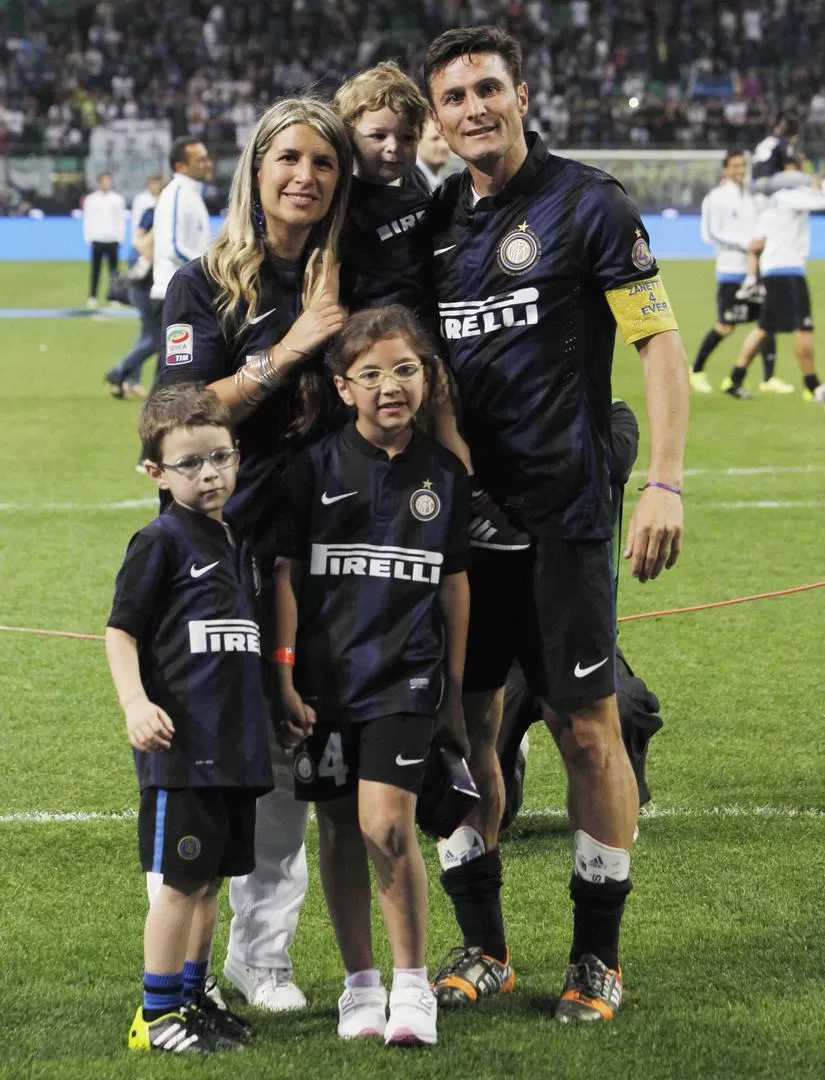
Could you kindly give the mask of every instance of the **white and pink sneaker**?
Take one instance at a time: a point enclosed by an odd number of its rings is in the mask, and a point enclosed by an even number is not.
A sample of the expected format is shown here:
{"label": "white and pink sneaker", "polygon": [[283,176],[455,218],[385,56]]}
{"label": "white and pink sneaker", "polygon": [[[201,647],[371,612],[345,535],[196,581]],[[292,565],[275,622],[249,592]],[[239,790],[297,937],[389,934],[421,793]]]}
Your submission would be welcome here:
{"label": "white and pink sneaker", "polygon": [[384,1033],[384,1038],[386,1046],[414,1046],[435,1045],[437,1041],[437,1000],[430,986],[424,987],[408,987],[393,990],[389,997],[390,1014]]}
{"label": "white and pink sneaker", "polygon": [[337,1033],[340,1039],[350,1039],[373,1036],[384,1036],[387,1023],[386,1015],[387,1003],[387,992],[383,986],[376,987],[360,987],[346,988],[338,1000],[339,1018]]}

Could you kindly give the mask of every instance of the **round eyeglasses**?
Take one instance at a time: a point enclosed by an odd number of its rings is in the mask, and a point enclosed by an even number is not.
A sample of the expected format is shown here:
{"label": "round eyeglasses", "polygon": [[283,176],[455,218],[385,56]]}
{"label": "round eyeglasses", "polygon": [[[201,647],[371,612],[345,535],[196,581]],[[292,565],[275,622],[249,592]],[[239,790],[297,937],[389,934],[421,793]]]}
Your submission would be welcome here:
{"label": "round eyeglasses", "polygon": [[239,456],[239,451],[237,447],[231,448],[218,448],[205,455],[191,455],[184,457],[173,463],[159,463],[160,470],[175,472],[190,480],[198,477],[207,460],[215,469],[222,470],[226,469],[237,463]]}
{"label": "round eyeglasses", "polygon": [[387,370],[378,368],[363,369],[354,376],[343,376],[347,381],[354,382],[366,389],[370,390],[380,388],[387,378],[391,377],[398,383],[403,383],[412,379],[423,367],[422,361],[404,361]]}

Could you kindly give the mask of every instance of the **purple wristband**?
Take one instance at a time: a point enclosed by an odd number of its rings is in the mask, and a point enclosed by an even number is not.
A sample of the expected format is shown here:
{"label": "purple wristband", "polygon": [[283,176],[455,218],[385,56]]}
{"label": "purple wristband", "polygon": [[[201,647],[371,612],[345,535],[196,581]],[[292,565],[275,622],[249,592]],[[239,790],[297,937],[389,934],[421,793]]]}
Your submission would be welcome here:
{"label": "purple wristband", "polygon": [[681,488],[663,482],[651,481],[653,482],[648,482],[642,487],[637,490],[642,492],[648,488],[661,488],[681,497],[682,493]]}

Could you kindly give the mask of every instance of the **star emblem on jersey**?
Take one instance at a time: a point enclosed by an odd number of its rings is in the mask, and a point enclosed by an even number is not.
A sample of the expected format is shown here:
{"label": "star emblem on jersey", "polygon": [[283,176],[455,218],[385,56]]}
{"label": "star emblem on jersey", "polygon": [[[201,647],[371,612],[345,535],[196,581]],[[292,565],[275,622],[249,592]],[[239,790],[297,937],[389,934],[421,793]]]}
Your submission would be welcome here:
{"label": "star emblem on jersey", "polygon": [[426,522],[433,520],[440,513],[441,505],[439,496],[431,490],[432,484],[429,480],[425,480],[422,487],[416,490],[412,495],[410,501],[410,509],[414,517],[419,521]]}
{"label": "star emblem on jersey", "polygon": [[513,230],[507,233],[497,249],[497,261],[502,270],[509,275],[514,276],[523,273],[532,267],[537,261],[541,254],[541,245],[538,237],[529,226],[525,220]]}
{"label": "star emblem on jersey", "polygon": [[640,234],[640,230],[636,230],[637,239],[634,244],[631,253],[631,260],[638,269],[644,271],[650,270],[653,266],[655,261],[647,243]]}
{"label": "star emblem on jersey", "polygon": [[219,560],[199,568],[194,563],[190,569],[190,576],[194,579],[202,577],[219,564]]}

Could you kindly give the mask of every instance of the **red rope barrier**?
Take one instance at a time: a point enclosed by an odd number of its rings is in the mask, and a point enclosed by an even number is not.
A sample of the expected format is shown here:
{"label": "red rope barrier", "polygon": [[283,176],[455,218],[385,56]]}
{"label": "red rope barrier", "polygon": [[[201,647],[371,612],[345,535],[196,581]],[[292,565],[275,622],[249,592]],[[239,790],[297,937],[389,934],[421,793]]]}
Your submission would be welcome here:
{"label": "red rope barrier", "polygon": [[[825,587],[825,581],[722,601],[699,604],[680,608],[638,613],[619,617],[617,622],[624,622],[680,614],[725,607],[754,601],[799,593]],[[5,626],[0,625],[0,632],[14,632],[77,639],[104,641],[103,635],[54,630]]]}
{"label": "red rope barrier", "polygon": [[93,640],[104,640],[103,635],[43,629],[28,628],[5,626],[0,626],[0,632],[13,632],[69,638]]}
{"label": "red rope barrier", "polygon": [[769,598],[798,593],[815,589],[825,586],[825,580],[821,582],[780,590],[722,601],[700,604],[681,608],[633,614],[619,617],[618,622],[623,622],[684,613],[723,607]]}

